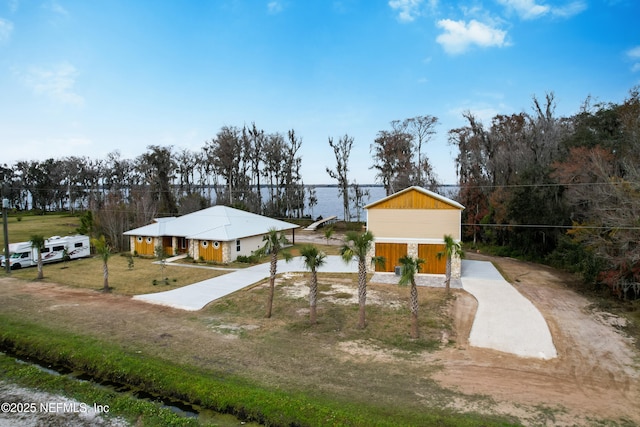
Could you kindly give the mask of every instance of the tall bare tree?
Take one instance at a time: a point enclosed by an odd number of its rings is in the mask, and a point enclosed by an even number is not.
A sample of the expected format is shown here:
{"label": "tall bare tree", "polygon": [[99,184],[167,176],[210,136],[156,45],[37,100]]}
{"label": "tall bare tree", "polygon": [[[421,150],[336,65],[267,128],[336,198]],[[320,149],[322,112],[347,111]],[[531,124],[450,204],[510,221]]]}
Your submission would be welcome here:
{"label": "tall bare tree", "polygon": [[396,126],[393,130],[389,131],[384,130],[379,132],[374,142],[371,147],[374,163],[372,167],[378,171],[376,175],[377,180],[383,184],[387,195],[389,195],[409,186],[412,172],[411,153],[412,155],[412,137],[400,127]]}
{"label": "tall bare tree", "polygon": [[417,158],[416,163],[416,174],[415,181],[416,185],[425,187],[432,183],[435,179],[432,168],[429,164],[428,158],[423,158],[422,153],[423,146],[429,142],[435,133],[435,128],[438,123],[438,117],[428,115],[424,116],[417,116],[403,120],[403,125],[413,137],[415,148],[415,154]]}
{"label": "tall bare tree", "polygon": [[159,213],[167,215],[175,215],[177,212],[177,205],[174,193],[172,189],[171,183],[174,178],[177,167],[172,151],[172,146],[163,147],[161,146],[151,145],[147,147],[148,151],[139,157],[137,166],[141,174],[146,178],[146,182],[150,187],[152,195],[158,203],[158,209]]}
{"label": "tall bare tree", "polygon": [[328,167],[325,168],[331,178],[337,180],[339,193],[343,201],[343,219],[346,221],[350,221],[351,217],[350,211],[349,190],[348,168],[349,158],[354,140],[354,139],[346,134],[335,143],[333,138],[329,137],[328,141],[329,145],[333,150],[336,162],[336,166],[335,170]]}

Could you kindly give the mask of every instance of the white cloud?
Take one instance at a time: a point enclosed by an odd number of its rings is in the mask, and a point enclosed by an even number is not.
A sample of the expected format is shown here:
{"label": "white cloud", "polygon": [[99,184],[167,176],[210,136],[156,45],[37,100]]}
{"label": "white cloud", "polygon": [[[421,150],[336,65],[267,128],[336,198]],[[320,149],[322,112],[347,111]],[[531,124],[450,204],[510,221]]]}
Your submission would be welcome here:
{"label": "white cloud", "polygon": [[437,21],[437,26],[443,29],[444,33],[440,34],[435,40],[442,45],[445,51],[450,54],[460,54],[465,52],[470,46],[475,45],[482,47],[490,47],[494,46],[501,47],[508,45],[505,39],[507,32],[474,20],[472,20],[467,23],[463,21],[455,21],[448,19]]}
{"label": "white cloud", "polygon": [[419,9],[421,4],[423,0],[389,0],[388,4],[394,11],[398,11],[398,20],[402,22],[410,22],[414,21],[416,17],[420,15]]}
{"label": "white cloud", "polygon": [[281,12],[282,12],[283,8],[282,2],[278,1],[270,1],[267,5],[268,13],[271,14],[277,14]]}
{"label": "white cloud", "polygon": [[80,106],[84,104],[84,98],[75,92],[74,88],[77,77],[79,73],[74,66],[66,62],[64,62],[48,68],[32,67],[22,74],[21,78],[26,86],[30,88],[36,95],[44,95],[56,101],[66,104],[76,105]]}
{"label": "white cloud", "polygon": [[632,59],[640,59],[640,46],[637,46],[627,51],[627,56],[631,58]]}
{"label": "white cloud", "polygon": [[587,5],[585,0],[575,0],[561,6],[551,6],[544,4],[539,4],[534,0],[497,0],[498,3],[515,12],[524,20],[530,20],[540,18],[546,15],[552,15],[559,18],[569,18],[580,13],[586,9]]}
{"label": "white cloud", "polygon": [[636,46],[626,52],[627,57],[633,61],[635,62],[632,66],[631,71],[635,73],[636,72],[640,71],[640,46]]}
{"label": "white cloud", "polygon": [[45,8],[57,14],[64,16],[68,16],[69,12],[62,6],[54,0],[53,0],[47,4],[44,5]]}
{"label": "white cloud", "polygon": [[585,1],[581,0],[577,0],[563,6],[559,7],[555,7],[551,9],[551,12],[554,16],[562,18],[569,18],[578,14],[582,12],[587,9],[587,5]]}
{"label": "white cloud", "polygon": [[498,0],[498,3],[502,4],[508,8],[513,10],[523,19],[534,19],[542,16],[548,13],[551,9],[549,6],[536,4],[535,0]]}
{"label": "white cloud", "polygon": [[9,40],[13,31],[13,23],[7,20],[0,18],[0,43],[3,43]]}

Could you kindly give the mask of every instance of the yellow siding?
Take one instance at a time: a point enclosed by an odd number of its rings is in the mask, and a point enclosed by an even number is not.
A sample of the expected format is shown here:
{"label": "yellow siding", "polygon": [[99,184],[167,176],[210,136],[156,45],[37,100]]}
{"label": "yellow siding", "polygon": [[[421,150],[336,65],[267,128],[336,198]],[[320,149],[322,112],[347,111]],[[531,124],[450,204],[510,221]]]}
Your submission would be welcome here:
{"label": "yellow siding", "polygon": [[382,272],[394,272],[395,266],[399,265],[399,259],[402,257],[407,255],[407,243],[375,243],[375,256],[384,257],[385,261],[384,265],[375,265],[375,271]]}
{"label": "yellow siding", "polygon": [[460,222],[460,209],[437,209],[431,210],[409,209],[369,209],[367,226],[376,238],[432,239],[442,239],[444,235],[450,235],[457,240],[461,239]]}
{"label": "yellow siding", "polygon": [[172,241],[172,237],[163,237],[162,240],[162,245],[166,256],[171,257],[174,255],[174,251]]}
{"label": "yellow siding", "polygon": [[154,243],[154,239],[149,237],[137,236],[135,240],[135,244],[134,249],[138,255],[146,255],[153,256],[155,252]]}
{"label": "yellow siding", "polygon": [[200,241],[199,254],[205,261],[222,262],[223,260],[222,242],[218,242],[218,247],[216,248],[215,242],[211,241]]}
{"label": "yellow siding", "polygon": [[385,201],[381,202],[370,207],[370,211],[372,209],[451,209],[455,207],[429,196],[416,190],[411,190]]}
{"label": "yellow siding", "polygon": [[418,244],[418,257],[426,261],[421,268],[420,273],[439,274],[446,274],[446,258],[444,257],[438,260],[437,253],[444,251],[445,245],[443,244]]}

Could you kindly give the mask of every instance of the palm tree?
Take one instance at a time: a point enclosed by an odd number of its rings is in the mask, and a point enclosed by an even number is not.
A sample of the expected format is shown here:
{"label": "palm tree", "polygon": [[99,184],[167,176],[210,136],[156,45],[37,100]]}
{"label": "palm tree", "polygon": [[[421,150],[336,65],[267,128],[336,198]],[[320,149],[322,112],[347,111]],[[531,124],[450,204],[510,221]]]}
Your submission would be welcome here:
{"label": "palm tree", "polygon": [[97,254],[99,255],[103,262],[103,292],[110,292],[110,289],[108,281],[109,272],[108,271],[108,261],[111,255],[111,248],[107,242],[104,235],[101,235],[100,238],[92,238],[91,242],[94,247]]}
{"label": "palm tree", "polygon": [[333,226],[328,226],[324,231],[324,236],[327,242],[327,246],[329,243],[329,241],[332,237],[334,233],[334,229]]}
{"label": "palm tree", "polygon": [[317,323],[317,318],[316,306],[318,289],[317,272],[317,268],[325,264],[326,260],[326,254],[318,250],[318,248],[312,245],[305,245],[300,249],[300,254],[303,259],[305,267],[311,272],[309,297],[310,309],[310,323],[313,325]]}
{"label": "palm tree", "polygon": [[270,318],[272,314],[272,310],[274,295],[275,281],[277,270],[278,254],[281,253],[287,263],[291,258],[291,254],[286,251],[282,251],[282,248],[289,243],[285,235],[274,228],[271,228],[263,238],[264,246],[257,250],[256,253],[259,256],[270,254],[271,258],[270,265],[270,287],[265,318]]}
{"label": "palm tree", "polygon": [[417,288],[415,280],[415,274],[420,271],[421,266],[425,263],[425,260],[420,258],[413,258],[409,256],[404,256],[398,260],[402,266],[402,273],[399,281],[399,285],[406,285],[410,284],[410,300],[411,322],[411,337],[416,340],[419,336],[418,325],[418,311],[419,305]]}
{"label": "palm tree", "polygon": [[[373,234],[369,231],[363,233],[359,233],[354,231],[348,231],[345,236],[344,244],[341,250],[341,256],[345,262],[349,262],[355,257],[358,262],[358,285],[359,307],[359,316],[358,327],[362,329],[366,327],[365,313],[367,276],[366,263],[367,254],[373,244],[374,238]],[[373,257],[371,262],[378,263],[384,263],[384,257]]]}
{"label": "palm tree", "polygon": [[437,253],[437,258],[440,259],[444,256],[446,256],[446,269],[445,284],[447,295],[450,291],[451,271],[452,257],[455,256],[460,258],[464,257],[464,253],[460,242],[456,242],[451,235],[445,235],[444,238],[445,247],[444,251]]}
{"label": "palm tree", "polygon": [[43,279],[43,266],[42,251],[45,246],[45,239],[43,235],[33,234],[30,239],[31,247],[37,251],[37,266],[38,272],[37,279]]}

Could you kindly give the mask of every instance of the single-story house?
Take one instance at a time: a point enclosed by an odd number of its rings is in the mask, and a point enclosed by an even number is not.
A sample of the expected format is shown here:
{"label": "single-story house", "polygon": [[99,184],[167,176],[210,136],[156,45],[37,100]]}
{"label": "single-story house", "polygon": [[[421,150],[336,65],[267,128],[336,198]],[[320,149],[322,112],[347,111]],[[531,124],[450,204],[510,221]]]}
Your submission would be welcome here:
{"label": "single-story house", "polygon": [[161,245],[169,256],[186,253],[195,259],[225,263],[233,262],[238,256],[249,256],[264,245],[263,237],[271,229],[275,229],[285,234],[290,242],[294,242],[297,225],[225,206],[218,205],[178,217],[158,218],[151,224],[125,232],[124,235],[130,236],[130,251],[142,255],[154,255],[156,247]]}
{"label": "single-story house", "polygon": [[[367,230],[373,234],[375,240],[370,253],[371,257],[380,256],[385,258],[385,266],[375,266],[375,271],[386,272],[394,272],[400,258],[407,255],[424,259],[425,263],[419,273],[446,274],[446,257],[438,259],[437,254],[444,250],[444,235],[451,235],[458,243],[461,239],[461,216],[464,206],[455,201],[418,186],[412,186],[365,206],[367,214]],[[452,277],[460,278],[461,259],[452,259]]]}

